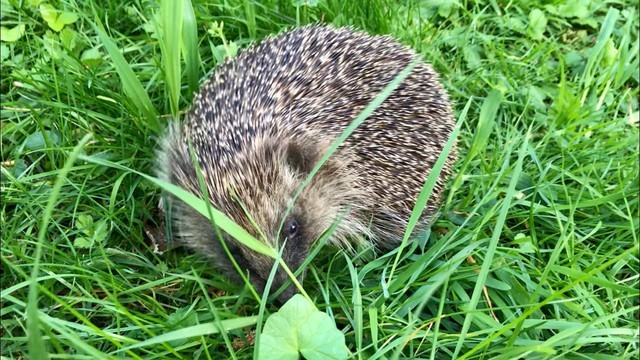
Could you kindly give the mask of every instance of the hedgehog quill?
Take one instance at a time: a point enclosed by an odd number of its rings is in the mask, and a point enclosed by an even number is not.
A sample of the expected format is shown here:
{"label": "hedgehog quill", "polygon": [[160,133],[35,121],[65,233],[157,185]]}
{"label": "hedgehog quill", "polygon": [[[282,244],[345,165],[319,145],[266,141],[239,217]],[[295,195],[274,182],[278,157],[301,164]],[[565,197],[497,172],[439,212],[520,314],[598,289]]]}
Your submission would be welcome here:
{"label": "hedgehog quill", "polygon": [[[315,25],[296,29],[266,40],[222,64],[202,86],[183,122],[169,126],[161,142],[157,162],[161,178],[200,196],[197,172],[190,154],[189,143],[196,156],[211,204],[256,237],[262,233],[268,242],[277,249],[283,244],[282,258],[293,272],[304,262],[317,238],[340,219],[329,241],[345,248],[353,241],[370,241],[380,248],[391,248],[401,240],[418,194],[453,130],[454,120],[447,95],[431,67],[421,61],[380,106],[366,119],[322,166],[292,204],[296,191],[333,142],[371,101],[404,69],[419,56],[414,51],[387,36],[372,36],[354,29]],[[172,202],[171,225],[177,240],[207,257],[232,277],[235,272],[209,220],[176,199],[168,199]],[[248,271],[250,282],[259,291],[264,290],[274,259],[256,253],[228,236],[224,241],[241,269]],[[424,210],[417,232],[426,227],[438,208],[445,183],[456,157],[455,150],[450,153]],[[289,278],[282,269],[277,269],[272,290],[279,288]],[[290,285],[277,299],[283,303],[297,291]]]}

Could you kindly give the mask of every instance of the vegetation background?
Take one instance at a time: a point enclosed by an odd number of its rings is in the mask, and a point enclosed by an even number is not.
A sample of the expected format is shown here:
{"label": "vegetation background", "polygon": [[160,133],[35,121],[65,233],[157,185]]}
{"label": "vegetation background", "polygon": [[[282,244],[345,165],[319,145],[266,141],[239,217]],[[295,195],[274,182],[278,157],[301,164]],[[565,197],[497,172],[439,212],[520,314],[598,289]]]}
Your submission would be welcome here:
{"label": "vegetation background", "polygon": [[[441,214],[429,234],[388,255],[361,248],[356,255],[323,248],[310,266],[304,286],[318,308],[329,314],[344,335],[349,354],[355,358],[504,359],[637,359],[639,342],[638,180],[638,2],[632,1],[550,0],[537,2],[522,0],[472,0],[268,1],[232,0],[150,1],[2,0],[1,60],[2,200],[1,357],[20,358],[248,358],[254,356],[256,327],[278,308],[260,304],[245,288],[229,283],[197,256],[180,249],[155,254],[144,230],[155,226],[160,188],[134,171],[151,174],[155,140],[168,118],[187,108],[200,80],[225,58],[265,37],[295,26],[317,22],[354,26],[374,34],[389,34],[418,51],[440,73],[462,123],[459,139],[460,160]],[[156,336],[183,329],[167,342]],[[99,159],[111,161],[121,167],[106,167]]]}

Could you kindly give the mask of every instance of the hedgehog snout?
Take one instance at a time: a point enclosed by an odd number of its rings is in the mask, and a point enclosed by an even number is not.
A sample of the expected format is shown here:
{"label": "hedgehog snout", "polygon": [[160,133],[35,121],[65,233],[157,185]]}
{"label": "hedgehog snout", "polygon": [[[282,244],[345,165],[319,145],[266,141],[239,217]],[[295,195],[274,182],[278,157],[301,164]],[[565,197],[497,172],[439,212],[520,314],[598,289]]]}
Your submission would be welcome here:
{"label": "hedgehog snout", "polygon": [[[281,266],[276,271],[276,273],[273,279],[269,293],[269,297],[270,301],[275,301],[277,304],[282,305],[287,302],[290,298],[298,292],[297,287],[291,282],[287,273]],[[262,295],[270,274],[270,272],[261,277],[264,274],[254,273],[253,275],[252,284],[258,293]],[[295,265],[287,263],[287,265],[293,273],[298,269]],[[301,284],[304,274],[300,274],[297,279]],[[278,291],[284,284],[287,284],[283,290],[279,292]]]}
{"label": "hedgehog snout", "polygon": [[[272,271],[274,263],[277,261],[266,255],[262,255],[246,249],[242,251],[232,254],[242,269],[249,272],[249,280],[259,296],[262,296]],[[281,249],[276,245],[275,250],[281,253],[282,259],[292,273],[296,272],[305,260],[309,250],[309,246],[305,239],[299,238],[288,239],[284,244],[285,248]],[[289,275],[279,263],[278,267],[273,277],[269,293],[269,301],[274,301],[281,306],[299,291],[290,279]],[[285,227],[290,229],[302,226],[287,220]],[[304,273],[297,275],[297,281],[302,283],[304,277]],[[284,243],[278,241],[271,244],[282,244]],[[282,291],[278,292],[285,284],[287,284]]]}

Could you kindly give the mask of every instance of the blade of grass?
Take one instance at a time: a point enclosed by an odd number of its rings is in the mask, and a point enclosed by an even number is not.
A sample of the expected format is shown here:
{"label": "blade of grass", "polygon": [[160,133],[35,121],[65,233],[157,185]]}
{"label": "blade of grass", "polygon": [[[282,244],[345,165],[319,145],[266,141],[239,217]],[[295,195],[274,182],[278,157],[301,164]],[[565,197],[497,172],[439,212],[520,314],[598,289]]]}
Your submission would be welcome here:
{"label": "blade of grass", "polygon": [[345,129],[339,137],[334,140],[329,148],[319,161],[315,165],[298,189],[294,195],[281,221],[279,228],[281,230],[288,215],[291,211],[296,200],[302,192],[305,187],[309,184],[315,175],[322,166],[344,141],[381,105],[412,71],[414,67],[418,64],[419,60],[416,59],[409,64],[385,87]]}
{"label": "blade of grass", "polygon": [[399,249],[394,260],[387,282],[390,288],[393,286],[393,276],[399,262],[403,250],[420,218],[427,203],[429,197],[435,185],[440,173],[446,162],[450,153],[455,145],[463,121],[466,120],[466,114],[471,102],[471,98],[467,103],[462,115],[458,121],[432,169],[431,170],[417,198],[405,231],[402,241],[399,246]]}
{"label": "blade of grass", "polygon": [[40,332],[40,314],[38,308],[38,284],[40,261],[42,254],[43,245],[51,217],[62,188],[67,176],[76,160],[85,146],[93,136],[87,133],[73,149],[58,176],[49,196],[38,233],[38,240],[35,251],[31,274],[27,307],[27,328],[29,353],[31,359],[40,360],[44,360],[49,358],[48,352],[46,348],[44,340]]}
{"label": "blade of grass", "polygon": [[[272,284],[276,274],[279,263],[274,262],[265,286],[262,298],[265,300],[261,302],[259,308],[255,334],[253,354],[253,359],[258,360],[260,344],[260,340],[265,313],[267,301]],[[278,258],[281,258],[285,248],[283,245],[278,254]]]}
{"label": "blade of grass", "polygon": [[245,22],[247,29],[250,38],[256,38],[256,11],[254,1],[250,0],[244,0],[243,2],[244,10]]}
{"label": "blade of grass", "polygon": [[[195,195],[177,186],[119,164],[92,156],[80,155],[79,157],[86,161],[130,172],[140,176],[155,184],[164,190],[172,194],[182,201],[188,204],[205,217],[209,218],[206,202],[199,198]],[[211,210],[214,220],[217,226],[228,234],[236,239],[241,239],[244,245],[256,252],[274,258],[276,257],[275,250],[254,238],[254,237],[220,211],[212,207]]]}
{"label": "blade of grass", "polygon": [[[221,318],[218,310],[212,301],[205,285],[198,273],[194,271],[194,275],[197,279],[198,284],[205,298],[210,311],[214,317],[214,323],[217,329],[226,329],[225,323]],[[237,356],[233,347],[231,340],[229,339],[228,330],[220,332],[223,338],[225,344],[230,354],[232,359],[237,360]],[[255,321],[256,316],[252,316],[253,320]],[[234,318],[233,320],[238,321],[238,318]],[[201,337],[205,335],[211,335],[209,334],[202,334]]]}
{"label": "blade of grass", "polygon": [[407,339],[407,340],[399,345],[391,358],[394,359],[400,359],[402,353],[401,352],[415,334],[412,334],[414,329],[412,328],[416,321],[420,320],[420,315],[425,304],[431,299],[433,295],[444,283],[449,281],[451,276],[467,258],[482,242],[475,242],[465,247],[456,254],[442,266],[443,270],[437,273],[431,278],[429,283],[416,290],[416,295],[419,294],[421,299],[420,304],[415,308],[411,322],[406,328],[403,337]]}
{"label": "blade of grass", "polygon": [[214,222],[215,225],[250,249],[258,253],[269,256],[277,261],[303,296],[312,302],[309,296],[282,258],[279,258],[276,250],[272,247],[256,239],[243,228],[237,224],[223,213],[212,207],[205,201],[199,198],[195,195],[177,186],[118,164],[102,159],[94,157],[80,155],[81,159],[110,167],[116,168],[134,173],[152,182],[190,206],[204,216]]}
{"label": "blade of grass", "polygon": [[183,30],[183,23],[184,19],[183,12],[185,8],[184,0],[163,0],[162,2],[157,24],[160,48],[162,53],[162,57],[165,76],[165,87],[169,96],[171,113],[174,118],[178,119],[179,109],[179,104],[181,89],[181,65],[180,58],[181,42]]}
{"label": "blade of grass", "polygon": [[194,325],[160,335],[155,337],[126,347],[120,350],[123,351],[144,347],[151,345],[197,337],[221,333],[254,325],[256,322],[257,316],[248,316],[246,317],[242,317],[224,320],[221,321],[222,329],[214,323],[209,323]]}
{"label": "blade of grass", "polygon": [[590,51],[588,60],[584,70],[582,81],[582,86],[584,90],[583,95],[579,104],[584,105],[588,94],[591,88],[591,84],[595,76],[594,69],[595,65],[602,59],[603,54],[603,50],[607,42],[610,38],[620,13],[616,8],[610,7],[603,22],[595,44]]}
{"label": "blade of grass", "polygon": [[182,41],[182,54],[185,64],[185,70],[187,78],[188,88],[188,96],[187,101],[191,101],[191,96],[198,90],[200,74],[199,68],[200,64],[200,57],[198,45],[198,40],[197,23],[191,0],[183,0],[184,7],[183,12]]}
{"label": "blade of grass", "polygon": [[[496,123],[497,113],[499,109],[501,101],[501,96],[500,92],[496,90],[492,90],[485,99],[481,108],[475,133],[472,140],[471,146],[459,171],[459,174],[466,174],[468,166],[475,157],[484,149]],[[456,176],[450,188],[446,203],[450,203],[454,195],[460,187],[465,178],[464,176]],[[471,98],[462,113],[466,115]]]}
{"label": "blade of grass", "polygon": [[500,107],[502,97],[500,92],[494,89],[490,91],[481,108],[477,126],[468,155],[466,162],[470,159],[475,158],[486,145],[495,125],[498,111]]}
{"label": "blade of grass", "polygon": [[[253,286],[248,279],[243,269],[241,269],[233,255],[231,253],[224,238],[221,233],[219,228],[214,220],[213,213],[213,208],[209,201],[204,201],[207,211],[208,217],[210,220],[212,228],[216,233],[217,239],[221,244],[226,254],[236,271],[243,280],[254,297],[260,302],[260,298]],[[191,142],[189,142],[189,151],[193,165],[196,171],[200,192],[202,199],[208,199],[210,198],[201,168],[198,161],[195,151]],[[264,235],[262,235],[261,240],[265,241]],[[238,240],[242,242],[242,239],[236,239]],[[262,234],[259,228],[258,231]]]}
{"label": "blade of grass", "polygon": [[156,110],[142,85],[116,45],[107,34],[102,24],[97,16],[95,16],[96,22],[92,24],[97,34],[111,58],[115,68],[121,79],[125,93],[138,110],[147,120],[147,125],[151,127],[155,132],[159,133],[161,128],[160,124],[158,120]]}
{"label": "blade of grass", "polygon": [[466,309],[467,313],[452,358],[456,358],[462,348],[467,333],[472,322],[477,305],[483,291],[490,270],[493,264],[493,257],[496,251],[503,229],[512,201],[516,195],[516,187],[521,171],[522,173],[523,164],[531,134],[530,129],[525,136],[523,143],[520,147],[516,164],[497,219],[495,224],[490,242],[485,255],[471,299]]}
{"label": "blade of grass", "polygon": [[459,359],[463,360],[468,358],[480,350],[488,345],[499,336],[513,328],[517,324],[527,318],[536,311],[568,291],[569,291],[579,283],[599,273],[601,273],[607,268],[621,260],[639,251],[640,248],[637,243],[635,246],[626,250],[617,256],[590,271],[584,275],[569,283],[561,289],[553,293],[548,297],[539,303],[536,304],[525,311],[516,319],[504,326],[498,331],[486,338],[473,348],[466,353],[460,356]]}
{"label": "blade of grass", "polygon": [[[353,313],[353,320],[352,325],[356,334],[356,349],[362,349],[363,335],[364,329],[362,296],[359,284],[358,275],[352,262],[347,254],[343,254],[348,266],[349,272],[351,279],[351,284],[353,291],[352,297]],[[362,352],[358,351],[357,353],[358,359],[362,359]]]}

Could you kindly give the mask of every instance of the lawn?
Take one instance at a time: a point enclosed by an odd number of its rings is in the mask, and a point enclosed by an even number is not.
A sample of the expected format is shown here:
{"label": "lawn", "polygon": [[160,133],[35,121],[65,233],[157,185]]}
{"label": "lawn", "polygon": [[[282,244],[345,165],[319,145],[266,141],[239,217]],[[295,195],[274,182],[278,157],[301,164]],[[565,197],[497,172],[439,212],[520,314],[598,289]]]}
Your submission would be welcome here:
{"label": "lawn", "polygon": [[359,28],[373,34],[389,34],[418,51],[440,74],[461,125],[458,137],[459,158],[439,215],[428,233],[388,253],[362,247],[351,252],[324,246],[309,265],[303,287],[317,309],[329,315],[329,327],[344,334],[345,352],[355,359],[566,359],[639,359],[639,181],[638,82],[639,74],[638,5],[636,1],[550,0],[541,2],[484,0],[424,1],[280,1],[220,0],[150,1],[2,0],[1,49],[2,203],[1,358],[245,359],[256,356],[265,322],[279,307],[257,299],[247,287],[231,283],[199,256],[179,247],[157,252],[147,233],[161,226],[157,206],[162,190],[151,178],[157,139],[169,118],[184,114],[200,82],[224,59],[270,35],[305,24],[322,22]]}

